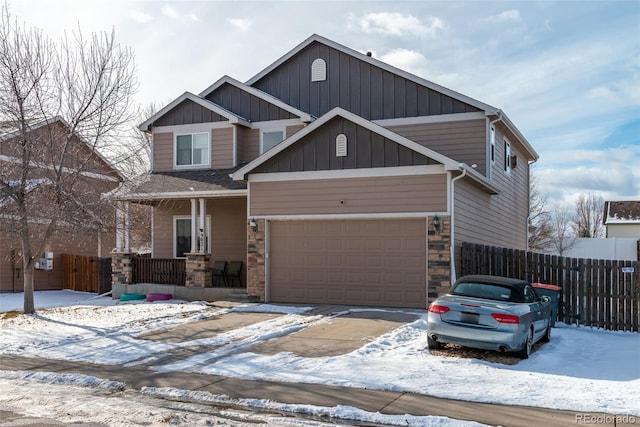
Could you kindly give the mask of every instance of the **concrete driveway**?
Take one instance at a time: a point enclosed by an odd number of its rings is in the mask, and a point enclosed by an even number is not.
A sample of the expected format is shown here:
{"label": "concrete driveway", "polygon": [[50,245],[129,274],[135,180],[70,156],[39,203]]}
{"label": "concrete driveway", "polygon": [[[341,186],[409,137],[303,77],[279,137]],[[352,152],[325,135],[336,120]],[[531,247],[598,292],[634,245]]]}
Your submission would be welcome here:
{"label": "concrete driveway", "polygon": [[[289,352],[302,357],[318,357],[335,356],[349,353],[387,333],[407,323],[413,322],[421,316],[420,312],[416,310],[385,309],[339,306],[326,306],[318,305],[305,314],[311,316],[326,316],[326,321],[315,321],[308,326],[290,334],[264,341],[242,350],[260,354],[271,355],[283,352]],[[285,314],[254,312],[231,312],[200,321],[192,322],[168,329],[146,333],[138,336],[137,338],[177,343],[212,337],[239,328],[276,318]]]}
{"label": "concrete driveway", "polygon": [[[315,324],[294,333],[257,344],[249,348],[248,351],[261,354],[271,355],[283,352],[289,352],[302,357],[320,357],[335,356],[349,353],[387,333],[407,323],[413,322],[419,317],[419,313],[411,314],[403,311],[383,310],[369,310],[358,308],[336,317],[331,317],[325,322]],[[345,307],[343,311],[349,310]]]}

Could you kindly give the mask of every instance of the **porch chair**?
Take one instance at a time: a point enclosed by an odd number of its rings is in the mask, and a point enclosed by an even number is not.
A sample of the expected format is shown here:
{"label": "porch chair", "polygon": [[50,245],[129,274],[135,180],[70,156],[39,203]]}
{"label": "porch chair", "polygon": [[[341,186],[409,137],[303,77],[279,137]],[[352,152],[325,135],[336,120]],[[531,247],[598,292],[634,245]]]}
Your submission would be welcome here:
{"label": "porch chair", "polygon": [[224,286],[229,286],[227,279],[226,272],[227,261],[215,261],[213,266],[212,279],[212,286],[215,287],[218,280],[221,278],[223,282]]}
{"label": "porch chair", "polygon": [[242,285],[241,275],[242,267],[242,261],[230,261],[227,276],[229,280],[229,286],[233,286],[234,279],[237,279],[240,288]]}

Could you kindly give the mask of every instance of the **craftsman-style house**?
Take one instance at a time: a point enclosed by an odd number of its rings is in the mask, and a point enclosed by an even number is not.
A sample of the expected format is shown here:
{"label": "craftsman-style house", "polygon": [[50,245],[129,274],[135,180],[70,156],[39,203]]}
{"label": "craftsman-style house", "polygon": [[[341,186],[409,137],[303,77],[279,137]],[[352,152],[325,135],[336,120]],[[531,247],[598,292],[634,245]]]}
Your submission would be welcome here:
{"label": "craftsman-style house", "polygon": [[[426,308],[428,300],[447,290],[459,269],[459,246],[466,241],[522,249],[526,248],[529,189],[529,164],[539,156],[503,111],[314,34],[243,84],[226,75],[199,94],[185,93],[139,126],[153,138],[152,172],[109,195],[121,202],[121,223],[126,223],[127,203],[144,203],[154,206],[152,259],[184,259],[184,284],[188,287],[224,287],[219,266],[236,260],[242,263],[239,283],[248,295],[262,301],[293,303],[322,303]],[[130,284],[136,280],[126,233],[118,236],[114,262],[114,286]]]}

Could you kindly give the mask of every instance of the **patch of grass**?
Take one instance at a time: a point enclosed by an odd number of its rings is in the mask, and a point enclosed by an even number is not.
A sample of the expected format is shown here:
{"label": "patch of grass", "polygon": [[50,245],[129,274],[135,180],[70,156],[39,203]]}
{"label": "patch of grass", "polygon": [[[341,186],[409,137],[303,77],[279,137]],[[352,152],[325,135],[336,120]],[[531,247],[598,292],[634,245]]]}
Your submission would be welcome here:
{"label": "patch of grass", "polygon": [[22,312],[18,311],[8,311],[10,312],[1,313],[0,319],[10,319],[18,317],[23,314]]}

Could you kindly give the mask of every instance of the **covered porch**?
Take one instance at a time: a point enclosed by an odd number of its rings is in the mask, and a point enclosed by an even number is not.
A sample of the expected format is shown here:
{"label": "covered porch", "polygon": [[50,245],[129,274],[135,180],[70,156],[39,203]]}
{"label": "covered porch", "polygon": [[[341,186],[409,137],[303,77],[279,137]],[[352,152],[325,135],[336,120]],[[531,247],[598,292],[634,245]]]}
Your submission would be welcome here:
{"label": "covered porch", "polygon": [[[208,170],[204,171],[180,171],[148,174],[107,196],[116,201],[117,211],[116,247],[112,254],[112,286],[114,299],[127,292],[154,293],[170,293],[177,298],[192,300],[224,299],[229,295],[246,295],[246,277],[247,236],[248,235],[246,185],[232,181],[230,175],[234,170]],[[139,255],[131,246],[131,207],[133,203],[151,205],[151,254]]]}

